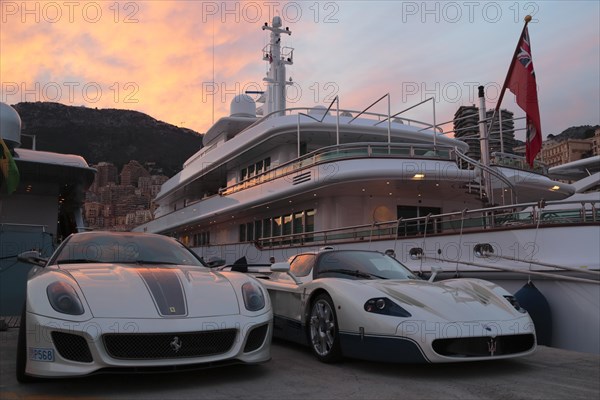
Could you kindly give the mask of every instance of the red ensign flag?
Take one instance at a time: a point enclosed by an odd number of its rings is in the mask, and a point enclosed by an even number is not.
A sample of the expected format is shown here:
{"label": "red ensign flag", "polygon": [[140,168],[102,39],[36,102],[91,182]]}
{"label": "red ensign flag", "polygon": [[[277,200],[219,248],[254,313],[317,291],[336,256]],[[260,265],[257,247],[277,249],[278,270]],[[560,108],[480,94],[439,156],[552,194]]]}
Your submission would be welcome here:
{"label": "red ensign flag", "polygon": [[540,120],[535,73],[532,61],[530,42],[527,25],[525,25],[512,61],[503,87],[498,102],[497,109],[500,106],[504,93],[507,88],[516,96],[517,103],[526,113],[527,134],[526,141],[526,159],[530,166],[533,166],[534,160],[542,146],[542,136]]}

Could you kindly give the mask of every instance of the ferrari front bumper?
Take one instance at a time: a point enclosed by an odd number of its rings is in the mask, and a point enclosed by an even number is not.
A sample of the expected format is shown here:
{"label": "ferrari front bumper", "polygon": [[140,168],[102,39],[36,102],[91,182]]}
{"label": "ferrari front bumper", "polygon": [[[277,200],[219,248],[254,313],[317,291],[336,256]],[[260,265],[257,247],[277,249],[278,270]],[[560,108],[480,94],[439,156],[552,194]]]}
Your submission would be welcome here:
{"label": "ferrari front bumper", "polygon": [[26,312],[26,374],[41,377],[81,376],[104,371],[122,371],[133,370],[137,372],[179,369],[218,365],[226,363],[261,363],[270,360],[270,346],[272,334],[272,315],[270,311],[253,317],[239,315],[199,318],[123,319],[94,318],[85,322],[74,322],[49,318]]}

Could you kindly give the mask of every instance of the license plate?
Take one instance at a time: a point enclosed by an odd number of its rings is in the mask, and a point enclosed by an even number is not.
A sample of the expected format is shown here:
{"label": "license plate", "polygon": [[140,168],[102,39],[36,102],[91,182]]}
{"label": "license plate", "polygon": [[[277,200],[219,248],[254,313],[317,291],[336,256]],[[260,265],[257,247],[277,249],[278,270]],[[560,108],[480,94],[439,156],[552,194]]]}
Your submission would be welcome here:
{"label": "license plate", "polygon": [[54,362],[55,360],[54,353],[54,349],[40,348],[29,348],[29,359],[33,361],[48,362]]}

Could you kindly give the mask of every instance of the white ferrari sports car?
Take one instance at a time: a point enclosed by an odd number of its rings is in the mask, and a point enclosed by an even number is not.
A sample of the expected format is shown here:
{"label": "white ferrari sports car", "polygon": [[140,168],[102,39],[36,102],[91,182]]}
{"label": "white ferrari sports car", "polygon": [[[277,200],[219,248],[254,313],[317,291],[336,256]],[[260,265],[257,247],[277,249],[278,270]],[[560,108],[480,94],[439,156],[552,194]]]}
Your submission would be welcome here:
{"label": "white ferrari sports car", "polygon": [[379,252],[354,250],[325,250],[320,252],[300,254],[291,258],[291,263],[276,263],[270,266],[270,273],[256,273],[268,290],[273,307],[275,336],[308,344],[318,359],[325,362],[335,362],[343,356],[378,361],[401,362],[453,362],[508,358],[531,354],[537,348],[534,325],[529,315],[518,303],[512,295],[496,284],[478,279],[452,279],[435,282],[420,279],[395,259]]}
{"label": "white ferrari sports car", "polygon": [[261,363],[269,360],[272,331],[272,308],[266,289],[251,276],[232,272],[213,272],[191,251],[175,240],[164,236],[138,233],[89,232],[70,235],[48,260],[41,259],[35,251],[21,254],[20,260],[39,265],[31,271],[27,284],[26,302],[21,319],[17,353],[17,378],[21,383],[39,377],[81,376],[97,372],[121,372],[168,371],[190,369],[234,363]]}

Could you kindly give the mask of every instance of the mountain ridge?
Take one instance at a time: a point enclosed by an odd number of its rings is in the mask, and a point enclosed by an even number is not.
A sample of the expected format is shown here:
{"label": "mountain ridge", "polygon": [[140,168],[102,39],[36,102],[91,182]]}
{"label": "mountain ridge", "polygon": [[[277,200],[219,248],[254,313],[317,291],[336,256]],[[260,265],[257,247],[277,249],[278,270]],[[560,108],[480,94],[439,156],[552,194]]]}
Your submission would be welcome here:
{"label": "mountain ridge", "polygon": [[[21,117],[23,135],[36,135],[36,150],[82,155],[90,165],[104,161],[112,162],[119,170],[132,159],[141,163],[152,162],[167,176],[171,176],[180,171],[185,160],[202,148],[202,135],[190,129],[178,127],[156,119],[139,111],[108,108],[102,109],[72,106],[49,102],[23,102],[12,105]],[[23,148],[32,141],[26,136],[22,136]]]}

